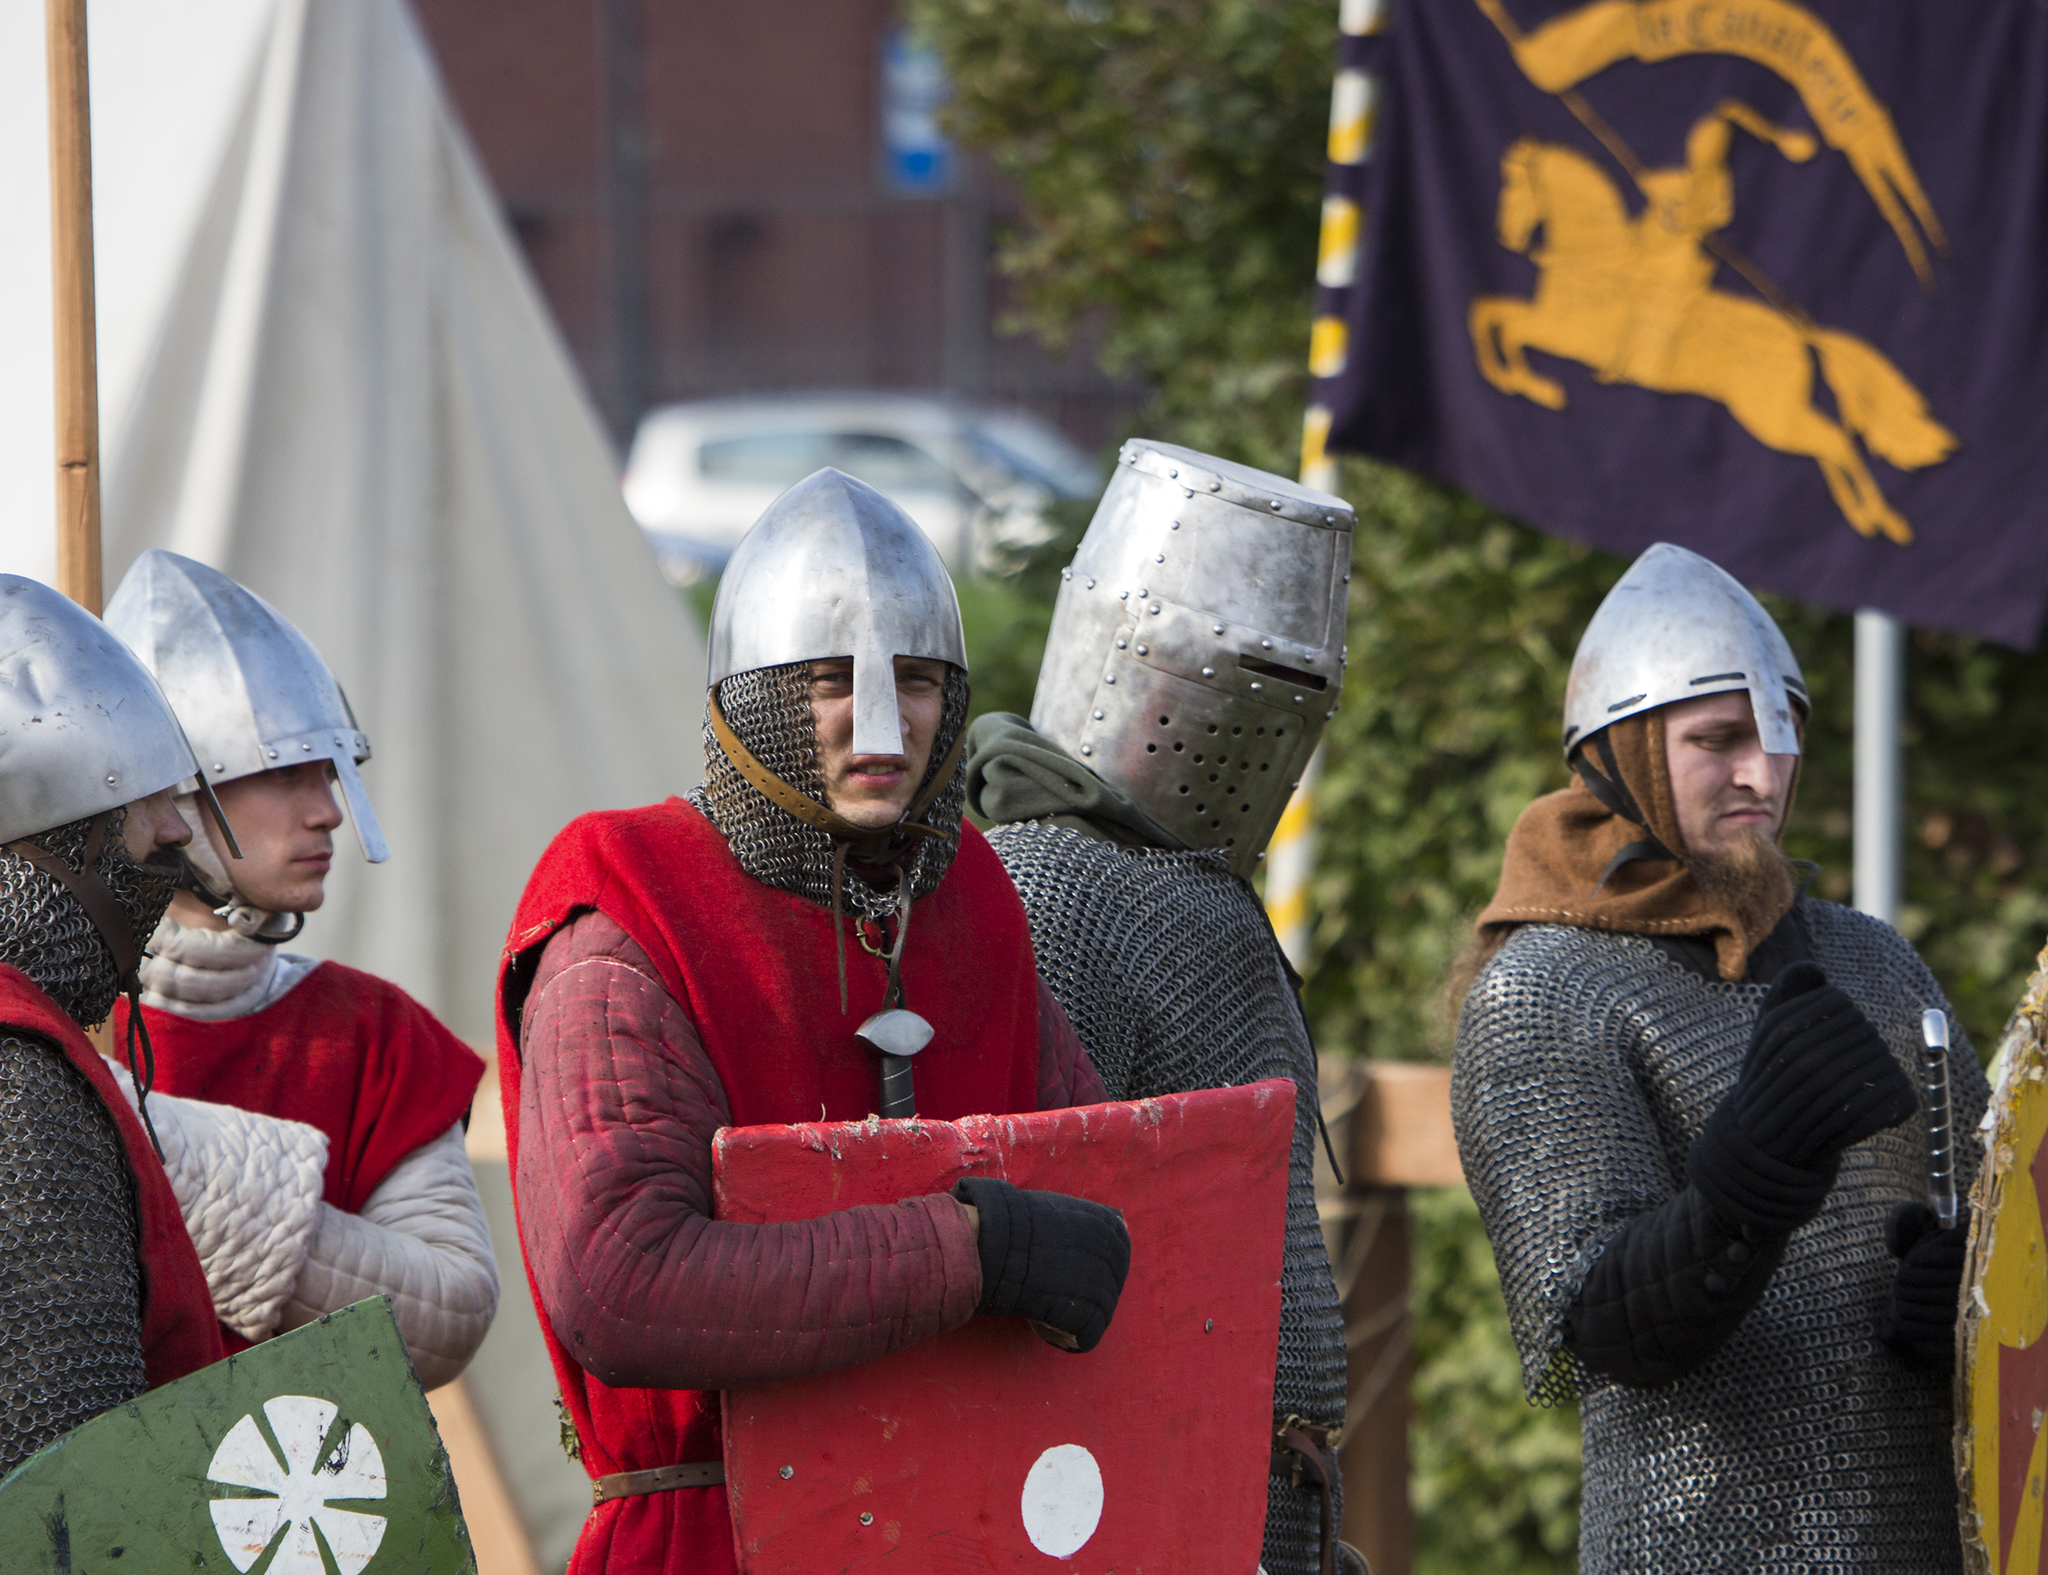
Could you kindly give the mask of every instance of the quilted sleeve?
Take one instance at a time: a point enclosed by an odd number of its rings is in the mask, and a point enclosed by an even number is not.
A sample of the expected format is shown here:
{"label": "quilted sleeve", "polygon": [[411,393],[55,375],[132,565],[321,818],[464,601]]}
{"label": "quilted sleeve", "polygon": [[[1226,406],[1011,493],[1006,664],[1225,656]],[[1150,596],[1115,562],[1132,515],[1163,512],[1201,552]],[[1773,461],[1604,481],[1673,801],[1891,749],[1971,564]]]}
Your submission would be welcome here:
{"label": "quilted sleeve", "polygon": [[[252,1342],[277,1333],[281,1311],[297,1277],[318,1224],[328,1151],[327,1135],[308,1125],[209,1102],[152,1092],[147,1103],[180,1211],[197,1249],[220,1322]],[[125,1068],[110,1068],[132,1105],[136,1104],[135,1086]]]}
{"label": "quilted sleeve", "polygon": [[869,1360],[968,1321],[981,1294],[979,1258],[967,1211],[947,1195],[845,1210],[804,1222],[759,1227],[712,1219],[712,1136],[730,1117],[725,1092],[687,1014],[662,987],[644,953],[606,915],[591,912],[549,941],[524,1013],[517,1178],[522,1242],[537,1298],[566,1351],[599,1380],[614,1387],[723,1389],[833,1369]]}
{"label": "quilted sleeve", "polygon": [[432,1389],[459,1377],[483,1339],[494,1317],[500,1288],[488,1230],[459,1124],[402,1159],[373,1192],[358,1215],[321,1204],[317,1227],[282,1312],[283,1327],[293,1328],[370,1296],[387,1295],[423,1386]]}
{"label": "quilted sleeve", "polygon": [[1043,979],[1038,980],[1040,1062],[1038,1108],[1046,1110],[1102,1103],[1111,1097],[1065,1013]]}

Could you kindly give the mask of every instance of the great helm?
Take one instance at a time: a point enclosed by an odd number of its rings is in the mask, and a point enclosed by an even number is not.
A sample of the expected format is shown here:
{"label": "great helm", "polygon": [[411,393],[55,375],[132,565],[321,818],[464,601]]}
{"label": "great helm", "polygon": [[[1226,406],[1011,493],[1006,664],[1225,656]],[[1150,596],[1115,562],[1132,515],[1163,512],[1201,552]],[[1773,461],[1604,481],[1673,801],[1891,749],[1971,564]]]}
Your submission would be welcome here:
{"label": "great helm", "polygon": [[174,712],[154,678],[107,626],[55,590],[27,578],[0,574],[0,843],[7,843],[99,814],[195,778],[199,765]]}
{"label": "great helm", "polygon": [[1225,848],[1240,875],[1254,868],[1337,702],[1344,666],[1343,639],[1354,513],[1341,499],[1257,470],[1171,444],[1129,441],[1059,591],[1031,716],[1032,726],[1131,797],[1166,830],[1189,846]]}
{"label": "great helm", "polygon": [[933,544],[901,508],[873,488],[829,466],[797,483],[777,498],[743,537],[723,572],[714,604],[709,639],[708,681],[713,688],[734,674],[810,660],[849,657],[853,660],[853,754],[899,755],[903,747],[893,662],[896,656],[938,659],[966,671],[964,637],[955,590]]}
{"label": "great helm", "polygon": [[1799,723],[1811,704],[1800,668],[1781,631],[1756,599],[1732,576],[1698,553],[1660,542],[1647,549],[1611,589],[1584,631],[1572,664],[1565,701],[1563,747],[1567,759],[1592,736],[1619,719],[1698,696],[1741,690],[1748,692],[1759,737],[1767,754],[1800,754]]}
{"label": "great helm", "polygon": [[335,677],[317,651],[291,623],[261,598],[213,568],[167,551],[153,549],[137,558],[106,608],[106,621],[155,675],[190,735],[205,783],[213,784],[312,761],[331,762],[363,855],[370,863],[383,862],[390,854],[356,765],[372,752]]}

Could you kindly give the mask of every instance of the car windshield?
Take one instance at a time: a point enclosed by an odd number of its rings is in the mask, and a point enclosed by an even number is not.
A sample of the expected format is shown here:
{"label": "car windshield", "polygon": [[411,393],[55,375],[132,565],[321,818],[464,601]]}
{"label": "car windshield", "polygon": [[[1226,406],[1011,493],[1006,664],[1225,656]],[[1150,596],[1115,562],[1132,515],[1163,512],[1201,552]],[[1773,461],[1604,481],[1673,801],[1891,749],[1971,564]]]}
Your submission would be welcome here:
{"label": "car windshield", "polygon": [[709,440],[699,448],[699,473],[708,480],[786,487],[829,465],[885,493],[954,491],[960,483],[951,471],[921,448],[898,437],[873,433],[849,432],[789,431]]}

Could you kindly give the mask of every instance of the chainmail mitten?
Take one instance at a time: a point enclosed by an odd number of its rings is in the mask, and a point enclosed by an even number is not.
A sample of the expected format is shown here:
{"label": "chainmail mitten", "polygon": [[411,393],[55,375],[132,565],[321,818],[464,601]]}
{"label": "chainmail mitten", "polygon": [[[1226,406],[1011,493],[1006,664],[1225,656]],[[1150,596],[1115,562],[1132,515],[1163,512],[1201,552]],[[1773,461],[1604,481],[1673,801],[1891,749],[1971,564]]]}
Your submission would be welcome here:
{"label": "chainmail mitten", "polygon": [[1130,1239],[1120,1212],[1108,1206],[1058,1193],[1022,1189],[996,1178],[966,1178],[955,1186],[954,1195],[980,1212],[979,1248],[984,1290],[977,1311],[988,1316],[1020,1315],[1062,1331],[1075,1339],[1078,1351],[1091,1351],[1106,1333],[1127,1275],[1130,1261]]}
{"label": "chainmail mitten", "polygon": [[1879,1334],[1884,1343],[1909,1366],[1943,1374],[1954,1372],[1955,1334],[1967,1248],[1969,1218],[1966,1210],[1954,1226],[1942,1229],[1931,1207],[1920,1201],[1900,1203],[1887,1220],[1886,1241],[1891,1254],[1899,1259],[1888,1310],[1880,1319]]}
{"label": "chainmail mitten", "polygon": [[1706,1124],[1688,1157],[1688,1179],[1726,1219],[1762,1231],[1790,1231],[1816,1214],[1831,1187],[1841,1151],[1909,1118],[1919,1106],[1911,1084],[1881,1036],[1855,1004],[1809,961],[1787,967],[1764,998],[1740,1079]]}

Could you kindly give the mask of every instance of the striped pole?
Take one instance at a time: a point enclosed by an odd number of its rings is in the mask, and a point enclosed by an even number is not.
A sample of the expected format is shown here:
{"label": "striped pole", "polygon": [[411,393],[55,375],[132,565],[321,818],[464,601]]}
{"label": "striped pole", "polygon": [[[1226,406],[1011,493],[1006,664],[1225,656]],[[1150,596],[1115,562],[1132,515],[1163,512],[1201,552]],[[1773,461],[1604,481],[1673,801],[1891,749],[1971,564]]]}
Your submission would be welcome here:
{"label": "striped pole", "polygon": [[[1343,371],[1349,349],[1346,307],[1356,276],[1363,217],[1362,192],[1366,161],[1373,147],[1379,91],[1377,78],[1357,64],[1358,43],[1384,26],[1386,0],[1340,0],[1340,60],[1333,86],[1327,153],[1326,195],[1323,202],[1317,265],[1317,304],[1310,337],[1309,370],[1315,380],[1331,378]],[[1319,747],[1305,771],[1270,842],[1266,862],[1266,906],[1282,948],[1299,972],[1308,966],[1312,925],[1309,891],[1314,865],[1314,791],[1323,758]],[[1305,412],[1299,477],[1307,486],[1334,492],[1337,468],[1324,448],[1332,417],[1327,405],[1315,399]]]}

